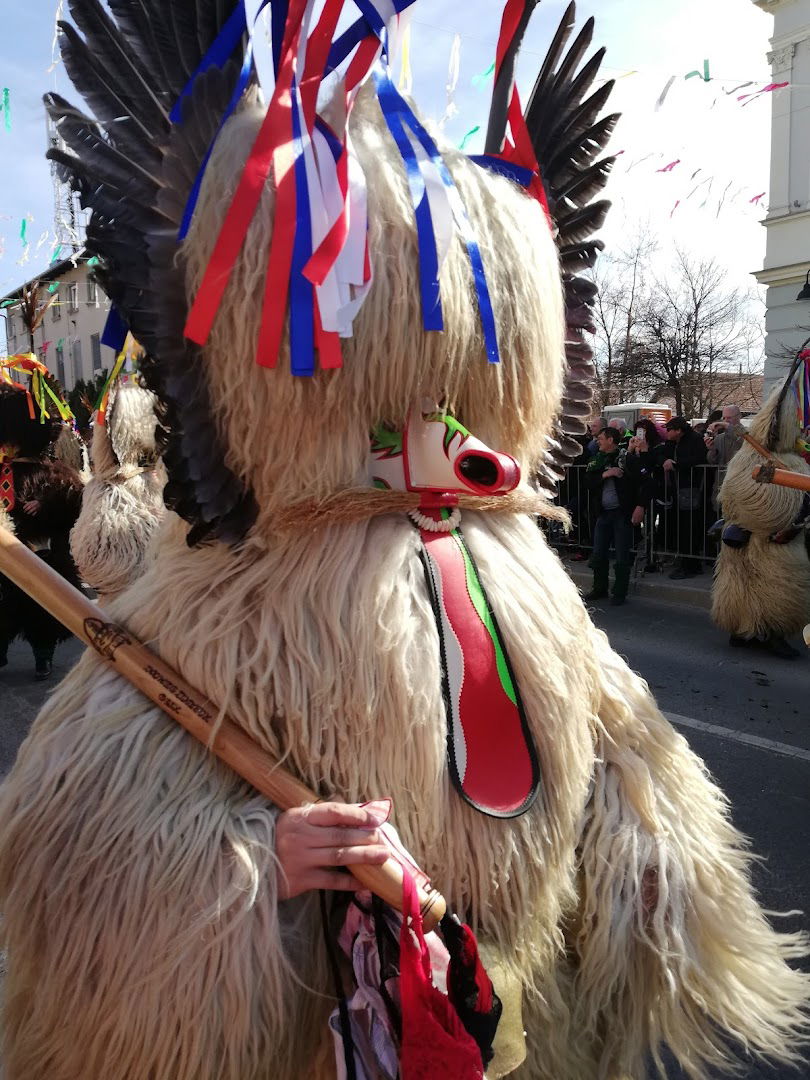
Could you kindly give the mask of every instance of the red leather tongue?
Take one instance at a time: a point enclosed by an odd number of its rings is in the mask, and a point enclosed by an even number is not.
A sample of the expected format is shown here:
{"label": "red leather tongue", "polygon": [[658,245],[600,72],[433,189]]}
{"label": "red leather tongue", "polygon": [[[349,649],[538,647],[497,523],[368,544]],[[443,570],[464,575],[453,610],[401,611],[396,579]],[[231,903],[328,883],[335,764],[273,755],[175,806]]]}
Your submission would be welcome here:
{"label": "red leather tongue", "polygon": [[426,568],[441,641],[447,700],[449,762],[454,783],[466,801],[481,812],[498,817],[513,817],[524,813],[533,804],[539,789],[539,770],[536,751],[527,728],[517,688],[501,638],[474,563],[459,532],[436,533],[420,529],[425,554]]}

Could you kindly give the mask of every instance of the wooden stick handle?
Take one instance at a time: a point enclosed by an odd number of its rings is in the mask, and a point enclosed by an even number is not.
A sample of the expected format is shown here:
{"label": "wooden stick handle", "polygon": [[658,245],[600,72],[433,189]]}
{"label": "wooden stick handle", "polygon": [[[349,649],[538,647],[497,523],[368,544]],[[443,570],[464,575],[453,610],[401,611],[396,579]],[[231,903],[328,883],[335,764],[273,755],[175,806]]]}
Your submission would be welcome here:
{"label": "wooden stick handle", "polygon": [[[179,675],[125,629],[106,621],[102,611],[5,529],[0,526],[0,570],[96,652],[122,676],[280,809],[285,810],[320,801],[318,797],[227,717],[217,724],[219,709],[195,690]],[[414,875],[414,866],[389,843],[390,857],[382,866],[354,866],[351,871],[368,888],[397,910],[401,910],[403,865]],[[415,875],[425,930],[434,929],[446,911],[446,902],[418,868]]]}
{"label": "wooden stick handle", "polygon": [[772,453],[747,432],[743,432],[743,439],[758,453],[776,466],[786,468],[783,462],[781,461]]}
{"label": "wooden stick handle", "polygon": [[766,466],[761,466],[754,469],[752,475],[754,479],[766,483],[772,483],[786,487],[804,491],[810,491],[810,475],[802,474],[783,469],[776,468],[772,469]]}

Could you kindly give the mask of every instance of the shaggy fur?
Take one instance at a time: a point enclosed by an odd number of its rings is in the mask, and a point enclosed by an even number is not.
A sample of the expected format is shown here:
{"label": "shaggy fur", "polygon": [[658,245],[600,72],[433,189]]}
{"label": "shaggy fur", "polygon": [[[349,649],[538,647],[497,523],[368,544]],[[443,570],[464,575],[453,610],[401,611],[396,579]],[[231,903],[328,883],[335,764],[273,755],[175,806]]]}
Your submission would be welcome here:
{"label": "shaggy fur", "polygon": [[[800,511],[804,493],[789,488],[759,483],[752,478],[753,469],[762,464],[762,457],[750,446],[745,443],[732,460],[720,492],[720,500],[726,522],[737,524],[753,532],[749,544],[737,550],[722,544],[716,567],[712,599],[712,618],[726,632],[748,637],[787,636],[800,632],[810,617],[810,563],[802,534],[784,545],[771,543],[771,534],[791,526]],[[794,451],[800,430],[793,396],[789,393],[780,411],[778,440],[774,452],[789,470],[810,474],[810,466]],[[778,401],[776,390],[752,423],[751,433],[759,442],[765,442]]]}
{"label": "shaggy fur", "polygon": [[[170,514],[142,577],[112,603],[109,610],[319,793],[352,801],[390,795],[403,841],[525,991],[529,1049],[521,1080],[643,1080],[648,1053],[666,1040],[693,1079],[729,1059],[733,1042],[784,1061],[793,1059],[809,986],[788,964],[804,943],[771,930],[751,893],[743,840],[728,822],[726,803],[686,744],[660,715],[647,689],[594,628],[571,581],[530,517],[464,512],[463,530],[499,619],[540,756],[543,794],[526,816],[508,821],[485,818],[460,800],[449,781],[437,633],[419,557],[418,535],[402,513],[282,534],[273,530],[273,513],[303,499],[320,500],[362,482],[372,424],[403,422],[414,399],[446,396],[460,420],[490,445],[516,454],[527,468],[538,456],[560,396],[563,316],[555,251],[540,210],[509,182],[485,173],[451,150],[447,155],[477,229],[494,297],[504,363],[486,363],[466,258],[457,239],[443,270],[444,335],[420,331],[415,232],[403,173],[373,101],[360,102],[355,141],[369,177],[375,284],[339,371],[293,380],[283,357],[276,371],[252,365],[273,203],[267,191],[204,358],[231,466],[258,493],[259,523],[242,546],[187,548],[187,527]],[[9,954],[6,1049],[10,1080],[297,1080],[335,1076],[323,1018],[333,1004],[312,896],[279,904],[273,851],[275,811],[88,653],[43,710],[0,797],[0,899]],[[228,125],[207,174],[195,228],[185,248],[192,284],[198,280],[261,114],[249,108]]]}
{"label": "shaggy fur", "polygon": [[71,551],[82,578],[106,599],[114,596],[142,574],[152,539],[164,515],[162,493],[165,482],[165,473],[158,459],[155,436],[155,398],[148,390],[133,384],[126,384],[111,390],[106,424],[95,424],[92,451],[94,473],[84,490],[81,513],[71,534]]}

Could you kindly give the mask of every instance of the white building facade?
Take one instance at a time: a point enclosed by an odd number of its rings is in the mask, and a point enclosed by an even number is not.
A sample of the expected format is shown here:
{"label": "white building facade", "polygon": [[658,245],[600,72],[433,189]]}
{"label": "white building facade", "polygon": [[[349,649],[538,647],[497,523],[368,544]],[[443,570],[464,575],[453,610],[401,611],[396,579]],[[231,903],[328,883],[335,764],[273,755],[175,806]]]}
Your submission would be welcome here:
{"label": "white building facade", "polygon": [[[48,268],[47,272],[34,279],[40,281],[40,297],[43,302],[54,300],[34,334],[34,352],[58,379],[66,392],[70,391],[79,380],[91,381],[94,376],[104,370],[110,371],[115,361],[114,350],[100,343],[111,303],[99,286],[91,278],[91,271],[84,256],[77,256],[72,260],[65,260]],[[31,352],[30,338],[21,316],[19,301],[24,285],[2,299],[3,306],[0,313],[6,317],[7,354]]]}
{"label": "white building facade", "polygon": [[774,83],[790,82],[790,91],[774,94],[772,106],[771,164],[768,214],[764,222],[767,232],[765,265],[755,276],[767,288],[765,394],[783,379],[797,349],[810,334],[810,299],[796,300],[810,273],[810,0],[752,0],[760,9],[774,16],[774,30],[768,55]]}

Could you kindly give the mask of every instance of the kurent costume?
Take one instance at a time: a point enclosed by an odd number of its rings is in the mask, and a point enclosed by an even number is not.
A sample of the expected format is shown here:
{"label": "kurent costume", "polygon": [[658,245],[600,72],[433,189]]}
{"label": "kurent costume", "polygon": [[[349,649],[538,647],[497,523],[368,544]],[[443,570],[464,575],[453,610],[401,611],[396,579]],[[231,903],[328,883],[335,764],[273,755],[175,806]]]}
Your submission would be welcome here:
{"label": "kurent costume", "polygon": [[[21,387],[0,383],[0,503],[18,538],[72,583],[78,584],[68,545],[69,534],[80,510],[82,485],[77,471],[47,456],[55,432],[49,416],[41,416],[41,401]],[[6,578],[0,575],[0,666],[5,666],[8,646],[15,638],[23,637],[32,647],[37,677],[46,678],[50,673],[56,645],[70,636],[61,625]]]}
{"label": "kurent costume", "polygon": [[128,381],[113,383],[108,399],[95,419],[91,454],[93,474],[84,489],[81,512],[70,536],[71,552],[83,580],[105,599],[112,598],[144,572],[152,539],[164,515],[163,490],[166,477],[158,456],[156,428],[155,396],[128,376]]}
{"label": "kurent costume", "polygon": [[[719,494],[723,511],[722,542],[716,566],[712,599],[712,615],[716,624],[731,635],[732,645],[759,641],[778,654],[789,657],[799,654],[784,639],[801,631],[810,618],[810,561],[805,544],[805,525],[810,515],[810,502],[805,493],[790,488],[756,482],[751,473],[764,461],[755,448],[745,443],[731,461]],[[797,407],[797,391],[806,374],[806,361],[802,361],[781,389],[776,390],[750,424],[750,435],[792,472],[810,474],[810,468],[797,450],[804,424],[803,407]]]}
{"label": "kurent costume", "polygon": [[[244,52],[259,3],[108,0],[71,0],[75,29],[62,27],[65,67],[96,113],[90,121],[53,95],[48,106],[70,150],[51,152],[72,174],[92,215],[86,236],[105,287],[147,352],[141,369],[165,411],[166,519],[145,572],[108,609],[317,792],[348,801],[390,797],[401,839],[482,942],[508,1017],[522,1001],[526,1048],[487,1072],[530,1080],[641,1080],[665,1043],[694,1078],[730,1061],[737,1046],[785,1061],[795,1055],[809,983],[786,962],[805,952],[802,938],[772,930],[750,888],[745,847],[702,764],[590,619],[564,569],[525,508],[542,502],[518,477],[567,444],[555,425],[581,434],[589,410],[590,352],[581,334],[593,288],[575,274],[594,260],[604,204],[589,205],[611,164],[595,160],[616,118],[598,119],[611,84],[586,98],[601,57],[586,62],[590,23],[566,53],[569,10],[523,117],[513,86],[513,55],[534,4],[509,3],[499,46],[487,158],[478,161],[435,141],[393,85],[385,63],[399,27],[391,5],[363,1],[359,20],[335,40],[339,4],[327,3],[315,28],[306,3],[272,4],[275,78],[264,79],[265,105]],[[0,798],[0,911],[9,960],[4,1020],[7,1080],[317,1080],[347,1075],[326,1021],[336,1004],[316,894],[280,903],[273,850],[277,811],[92,654],[86,655],[39,715]],[[405,1068],[405,1057],[432,1046],[411,1038],[401,1055],[403,1078],[455,1074]],[[540,159],[560,249],[547,219],[534,155]],[[422,439],[435,477],[420,471]]]}

